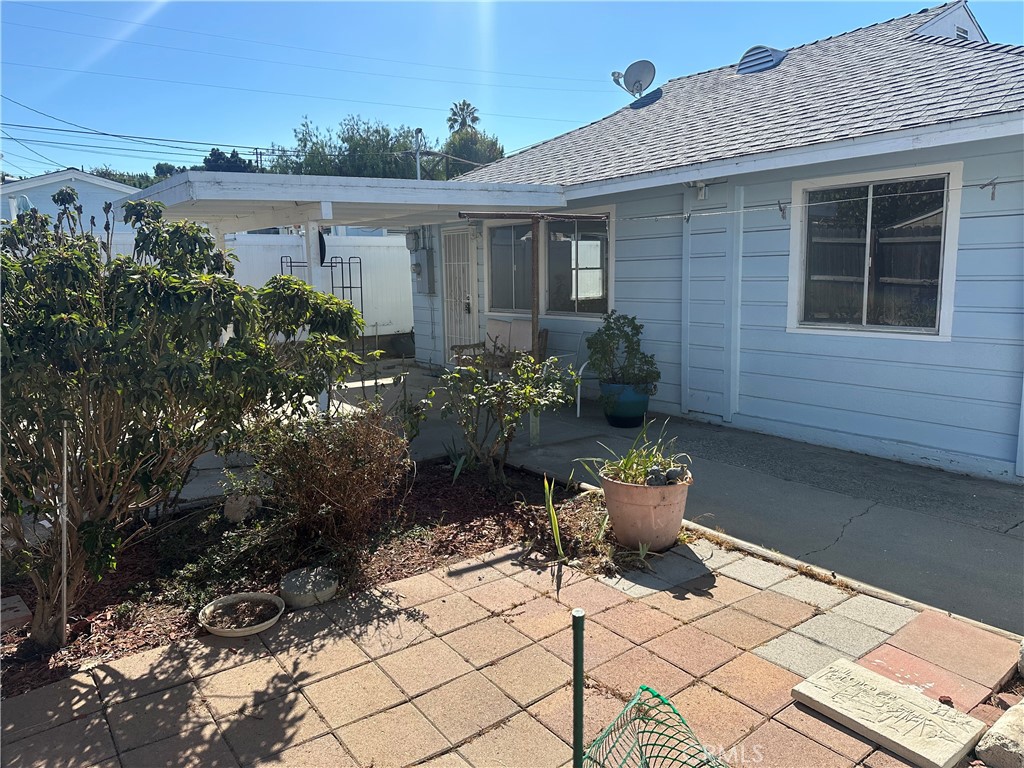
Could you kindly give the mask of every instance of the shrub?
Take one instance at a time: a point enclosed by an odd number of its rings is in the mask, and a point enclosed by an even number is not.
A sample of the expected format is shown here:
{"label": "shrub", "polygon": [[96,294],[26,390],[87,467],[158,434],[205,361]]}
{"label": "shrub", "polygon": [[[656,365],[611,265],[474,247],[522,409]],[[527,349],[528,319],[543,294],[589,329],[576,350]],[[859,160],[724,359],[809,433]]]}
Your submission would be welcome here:
{"label": "shrub", "polygon": [[289,525],[301,542],[321,542],[329,548],[364,544],[372,533],[392,516],[394,507],[385,503],[396,496],[411,468],[407,440],[396,433],[379,407],[363,411],[354,410],[338,418],[319,417],[282,424],[270,424],[245,446],[253,456],[264,503],[287,515]]}
{"label": "shrub", "polygon": [[603,325],[586,339],[590,366],[603,383],[633,385],[650,395],[654,395],[661,375],[654,356],[641,350],[641,337],[644,326],[638,322],[636,317],[620,314],[613,310],[603,316]]}
{"label": "shrub", "polygon": [[[278,276],[258,291],[231,280],[232,256],[216,249],[209,231],[193,222],[163,222],[159,205],[144,200],[125,204],[125,220],[136,229],[135,247],[131,256],[113,256],[108,202],[105,243],[86,230],[74,190],[65,187],[52,197],[60,209],[56,226],[35,210],[18,215],[0,234],[3,396],[0,406],[4,556],[33,581],[37,596],[30,637],[45,648],[64,644],[66,631],[59,614],[62,579],[60,535],[35,535],[39,522],[59,532],[61,487],[66,479],[68,490],[67,603],[72,610],[92,580],[116,565],[118,555],[142,531],[142,512],[168,498],[181,484],[193,462],[214,441],[232,437],[255,415],[286,414],[290,407],[314,397],[351,369],[356,359],[347,344],[363,323],[351,303],[317,292],[296,278]],[[63,435],[67,430],[67,477],[63,477]]]}
{"label": "shrub", "polygon": [[539,413],[572,402],[578,377],[572,370],[560,368],[557,357],[538,362],[528,353],[515,352],[509,355],[510,364],[507,369],[495,366],[494,361],[504,356],[489,352],[469,359],[440,377],[448,396],[442,407],[442,414],[454,418],[462,430],[465,446],[472,460],[486,467],[491,483],[507,484],[504,468],[513,439],[524,416]]}

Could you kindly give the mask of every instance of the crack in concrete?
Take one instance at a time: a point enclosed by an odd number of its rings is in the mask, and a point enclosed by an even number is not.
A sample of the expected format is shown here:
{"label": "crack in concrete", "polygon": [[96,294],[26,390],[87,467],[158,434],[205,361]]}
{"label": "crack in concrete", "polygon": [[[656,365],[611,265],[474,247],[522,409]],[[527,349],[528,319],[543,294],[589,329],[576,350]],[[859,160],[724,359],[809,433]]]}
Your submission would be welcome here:
{"label": "crack in concrete", "polygon": [[855,520],[865,515],[883,502],[874,502],[868,506],[865,510],[850,517],[843,525],[838,535],[834,541],[825,547],[807,552],[797,556],[797,559],[803,560],[810,555],[824,552],[838,544],[843,537],[848,526]]}
{"label": "crack in concrete", "polygon": [[1024,520],[1023,520],[1011,526],[1001,533],[1006,534],[1011,532],[1017,528],[1024,526]]}

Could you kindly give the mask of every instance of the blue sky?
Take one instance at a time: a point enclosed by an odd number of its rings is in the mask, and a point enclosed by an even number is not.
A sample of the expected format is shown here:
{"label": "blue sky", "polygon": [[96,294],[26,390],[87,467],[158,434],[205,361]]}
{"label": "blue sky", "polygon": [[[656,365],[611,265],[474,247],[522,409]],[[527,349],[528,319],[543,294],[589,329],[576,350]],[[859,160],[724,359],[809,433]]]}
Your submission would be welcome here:
{"label": "blue sky", "polygon": [[[148,171],[156,161],[196,164],[211,147],[290,145],[303,116],[327,128],[349,114],[422,128],[430,138],[444,138],[448,106],[465,98],[478,107],[482,128],[496,135],[510,152],[608,115],[630,99],[610,81],[609,73],[643,57],[657,65],[655,85],[668,79],[733,63],[753,44],[786,48],[920,10],[927,2],[884,2],[484,3],[64,2],[4,0],[0,8],[2,28],[2,146],[6,170],[19,175],[41,173],[59,166],[93,167],[106,164],[121,170]],[[991,41],[1024,44],[1024,3],[975,0],[970,6]],[[130,141],[43,129],[88,130],[200,143]]]}

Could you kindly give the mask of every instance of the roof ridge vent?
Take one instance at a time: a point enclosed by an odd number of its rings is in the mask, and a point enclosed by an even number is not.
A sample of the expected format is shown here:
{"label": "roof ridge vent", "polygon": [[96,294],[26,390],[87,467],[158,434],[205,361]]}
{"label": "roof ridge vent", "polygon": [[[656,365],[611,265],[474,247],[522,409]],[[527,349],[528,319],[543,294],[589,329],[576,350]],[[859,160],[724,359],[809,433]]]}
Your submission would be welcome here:
{"label": "roof ridge vent", "polygon": [[737,66],[737,74],[747,74],[764,71],[778,66],[786,56],[786,52],[764,46],[759,45],[750,48],[743,55]]}

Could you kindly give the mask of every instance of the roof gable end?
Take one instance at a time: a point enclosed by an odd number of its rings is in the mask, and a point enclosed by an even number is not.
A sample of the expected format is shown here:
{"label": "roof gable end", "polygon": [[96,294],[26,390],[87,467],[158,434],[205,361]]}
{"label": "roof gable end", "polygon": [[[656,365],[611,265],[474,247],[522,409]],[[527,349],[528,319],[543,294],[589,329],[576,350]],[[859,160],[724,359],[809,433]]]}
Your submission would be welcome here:
{"label": "roof gable end", "polygon": [[68,185],[73,186],[74,182],[85,182],[100,187],[121,193],[123,195],[139,191],[136,187],[124,184],[72,168],[53,172],[15,181],[2,183],[3,194],[17,194],[40,186],[57,182],[68,182]]}
{"label": "roof gable end", "polygon": [[989,42],[987,37],[965,2],[961,0],[935,16],[917,28],[914,32],[919,35],[985,42]]}

